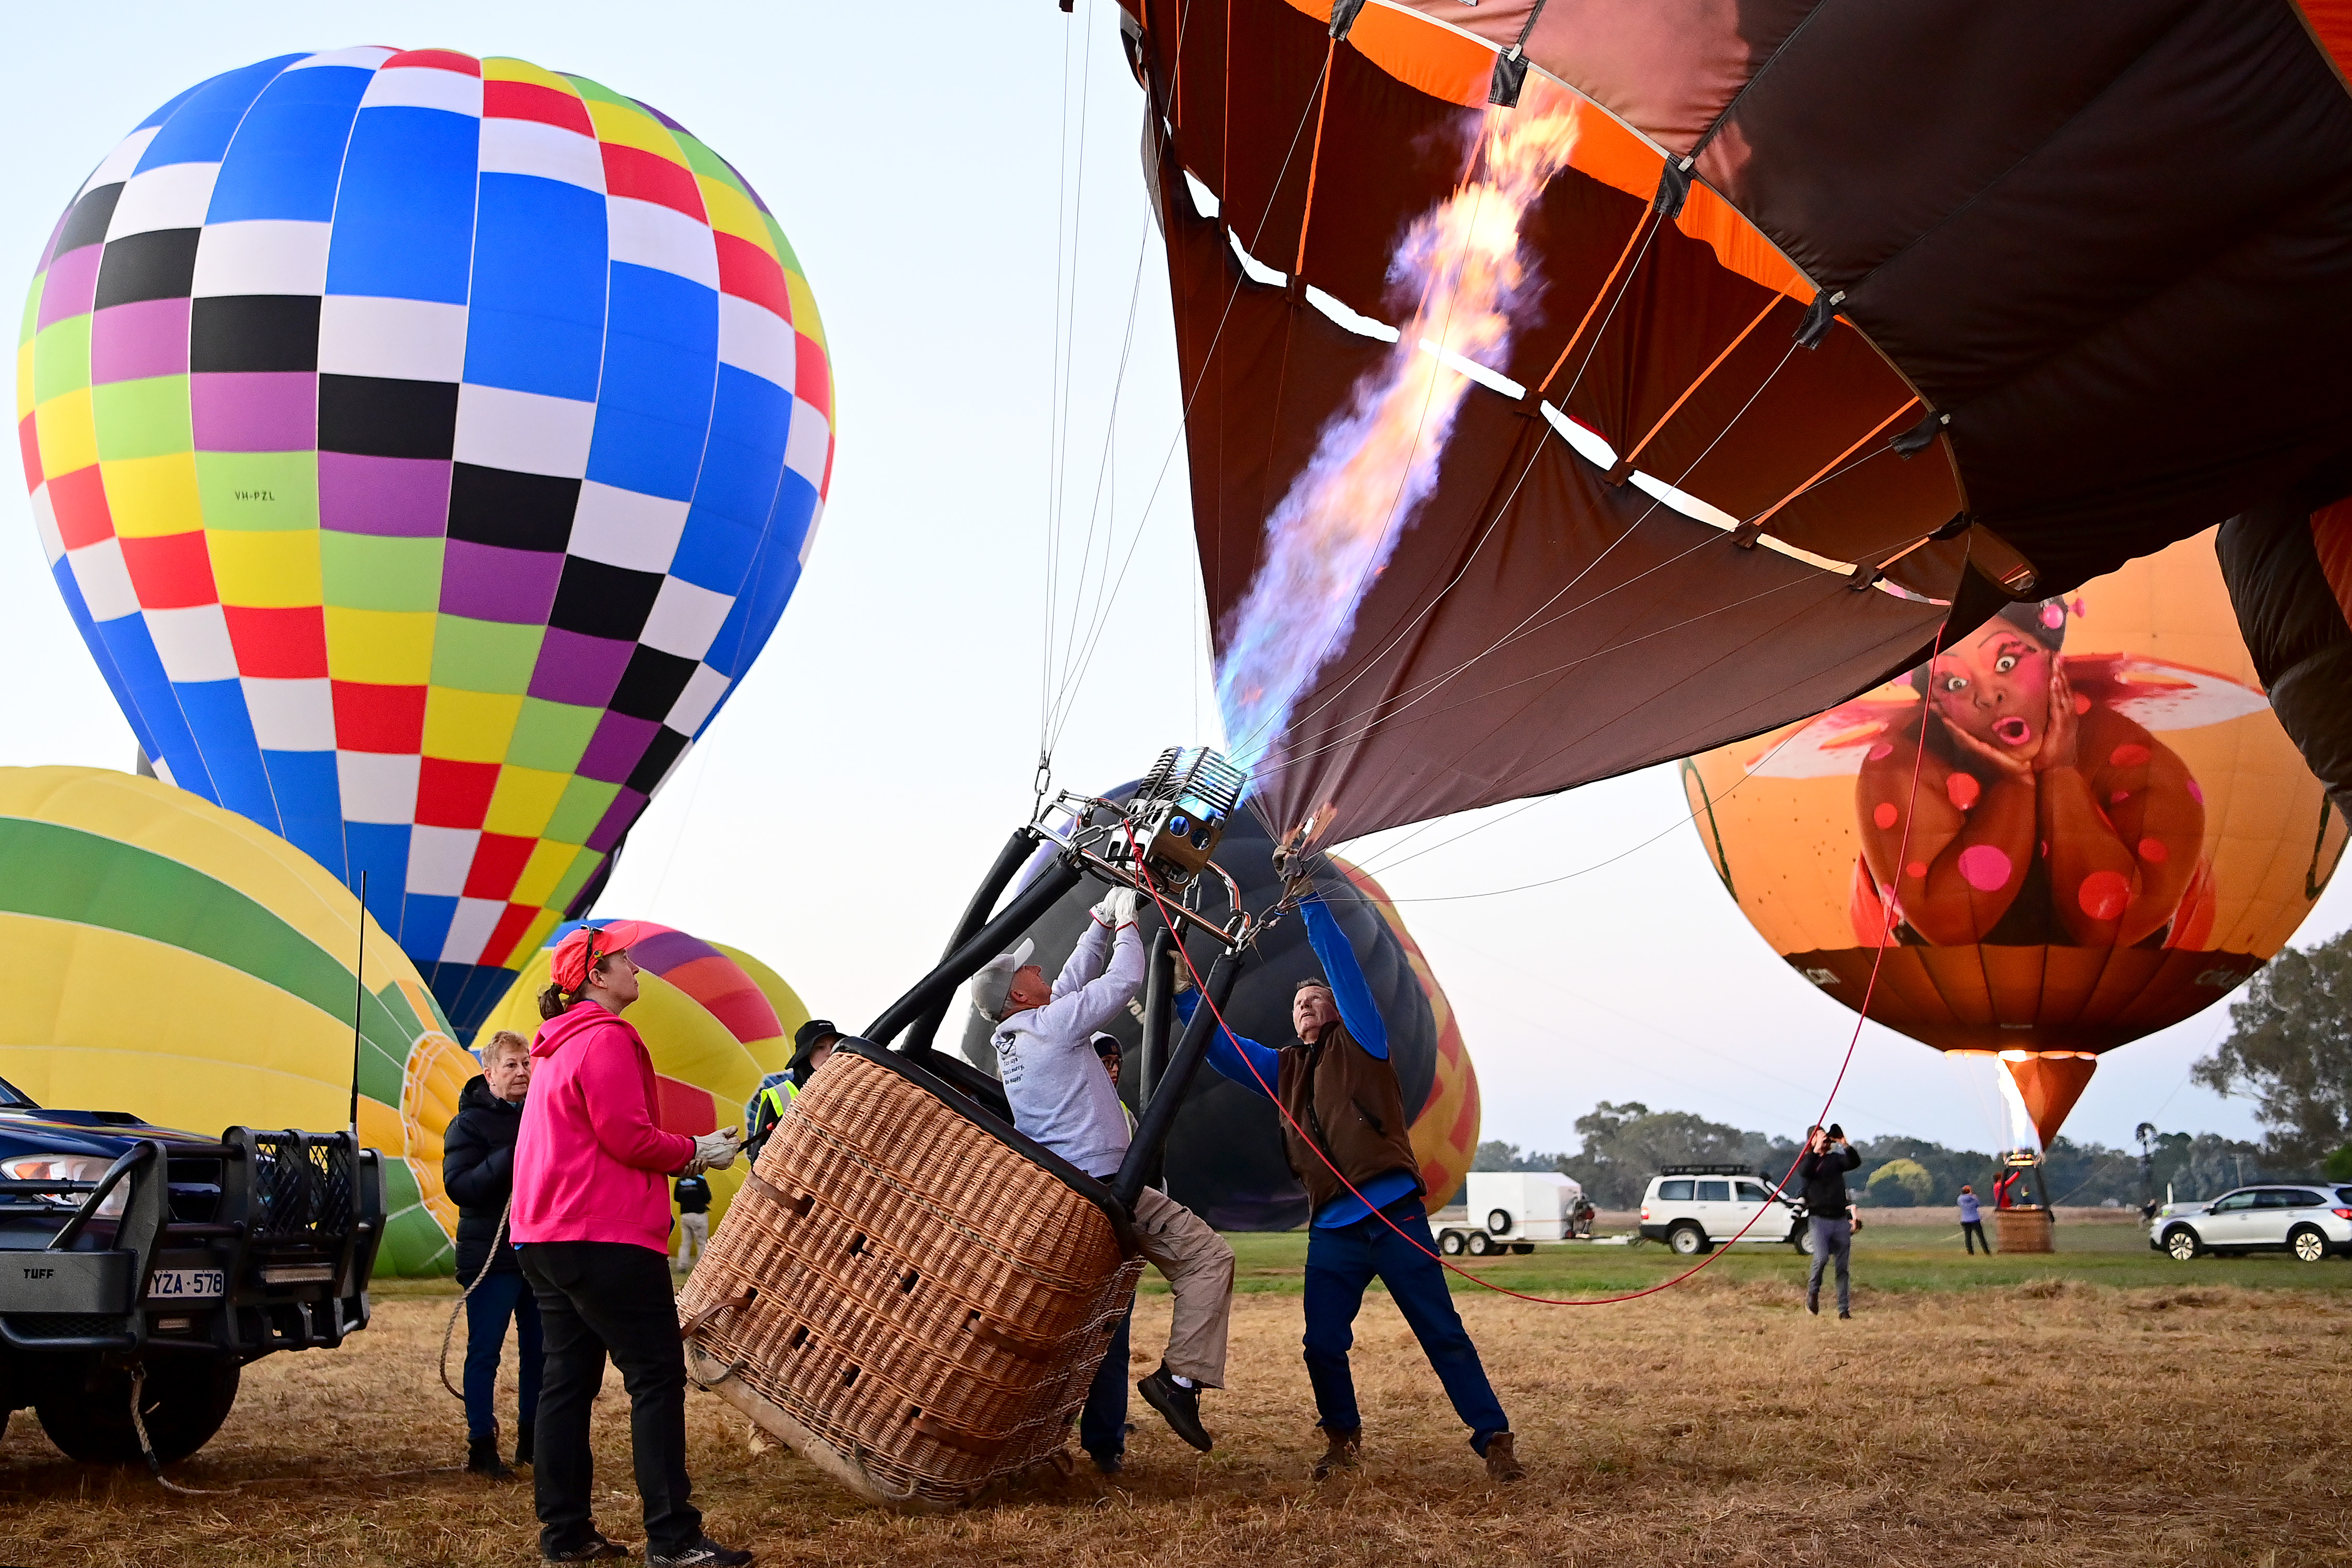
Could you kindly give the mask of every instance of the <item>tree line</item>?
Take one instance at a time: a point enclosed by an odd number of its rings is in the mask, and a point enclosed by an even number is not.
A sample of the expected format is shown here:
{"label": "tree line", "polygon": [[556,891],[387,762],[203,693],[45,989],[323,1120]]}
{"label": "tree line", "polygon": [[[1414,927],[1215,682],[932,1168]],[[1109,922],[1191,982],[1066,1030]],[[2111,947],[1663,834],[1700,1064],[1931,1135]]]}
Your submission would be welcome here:
{"label": "tree line", "polygon": [[[1481,1142],[1471,1168],[1482,1171],[1556,1171],[1571,1177],[1601,1209],[1637,1207],[1651,1178],[1668,1163],[1747,1164],[1775,1182],[1787,1173],[1800,1152],[1797,1141],[1630,1101],[1601,1104],[1574,1123],[1582,1143],[1575,1152],[1528,1152],[1502,1140]],[[2243,1184],[2311,1173],[2272,1159],[2262,1145],[2207,1132],[2173,1131],[2152,1139],[2145,1173],[2141,1151],[2059,1138],[2044,1152],[2040,1196],[2065,1205],[2136,1207],[2142,1202],[2145,1181],[2157,1201],[2205,1199]],[[1948,1205],[1967,1184],[1990,1204],[1992,1182],[2002,1173],[1998,1155],[1906,1136],[1855,1139],[1864,1163],[1848,1181],[1858,1201],[1875,1207]]]}

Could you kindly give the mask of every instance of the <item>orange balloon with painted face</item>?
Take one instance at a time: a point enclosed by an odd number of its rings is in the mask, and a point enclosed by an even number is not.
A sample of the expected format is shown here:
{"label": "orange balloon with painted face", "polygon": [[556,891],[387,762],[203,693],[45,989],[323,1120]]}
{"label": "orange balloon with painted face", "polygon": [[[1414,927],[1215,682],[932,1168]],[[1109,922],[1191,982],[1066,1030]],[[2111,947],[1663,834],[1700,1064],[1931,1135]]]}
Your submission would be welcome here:
{"label": "orange balloon with painted face", "polygon": [[1689,759],[1682,771],[1696,821],[1720,877],[1754,925],[1806,979],[1855,1007],[1880,962],[1870,1016],[1939,1049],[2001,1058],[2046,1143],[2088,1083],[2099,1055],[2193,1015],[2235,988],[2283,946],[2319,896],[2345,847],[2346,828],[2272,713],[2238,632],[2209,534],[2135,562],[2063,598],[2014,605],[1905,677],[1805,722]]}

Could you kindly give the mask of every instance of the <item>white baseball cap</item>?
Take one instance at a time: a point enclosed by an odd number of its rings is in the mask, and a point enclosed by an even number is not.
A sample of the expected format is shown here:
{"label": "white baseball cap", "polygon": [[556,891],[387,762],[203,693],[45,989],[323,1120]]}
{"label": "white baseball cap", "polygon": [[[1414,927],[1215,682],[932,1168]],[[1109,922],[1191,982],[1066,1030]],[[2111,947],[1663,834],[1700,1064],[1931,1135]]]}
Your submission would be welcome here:
{"label": "white baseball cap", "polygon": [[1034,940],[1024,938],[1014,949],[992,960],[976,973],[970,984],[969,994],[975,1010],[991,1024],[998,1021],[1006,1003],[1010,985],[1015,973],[1029,962],[1034,948]]}

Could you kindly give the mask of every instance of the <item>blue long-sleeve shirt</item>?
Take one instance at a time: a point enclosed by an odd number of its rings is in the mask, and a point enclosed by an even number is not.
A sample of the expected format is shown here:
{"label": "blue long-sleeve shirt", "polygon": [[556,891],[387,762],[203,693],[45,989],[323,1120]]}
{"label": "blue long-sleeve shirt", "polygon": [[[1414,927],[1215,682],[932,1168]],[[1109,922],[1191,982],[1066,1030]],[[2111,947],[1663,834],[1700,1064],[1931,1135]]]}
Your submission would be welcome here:
{"label": "blue long-sleeve shirt", "polygon": [[[1321,964],[1348,1036],[1370,1056],[1385,1061],[1390,1057],[1385,1026],[1350,944],[1318,895],[1304,900],[1300,908],[1310,944]],[[1221,1028],[1213,1035],[1206,1060],[1220,1074],[1251,1090],[1273,1100],[1280,1071],[1279,1052]],[[1324,1204],[1311,1218],[1314,1227],[1349,1226],[1412,1194],[1419,1184],[1414,1172],[1402,1170],[1385,1173],[1360,1186],[1361,1198],[1344,1191]],[[1188,1026],[1198,1006],[1198,994],[1189,992],[1177,999],[1178,1015]]]}

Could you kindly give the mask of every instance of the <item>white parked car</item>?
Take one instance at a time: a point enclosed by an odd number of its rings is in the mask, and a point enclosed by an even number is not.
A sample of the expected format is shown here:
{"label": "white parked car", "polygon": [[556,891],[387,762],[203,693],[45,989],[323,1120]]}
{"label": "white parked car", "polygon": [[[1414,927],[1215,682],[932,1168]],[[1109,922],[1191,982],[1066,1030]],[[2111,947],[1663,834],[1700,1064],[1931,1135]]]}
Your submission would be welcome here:
{"label": "white parked car", "polygon": [[1441,1219],[1437,1237],[1441,1252],[1450,1256],[1466,1253],[1482,1257],[1506,1252],[1532,1253],[1535,1243],[1590,1238],[1593,1212],[1580,1184],[1561,1173],[1473,1172],[1466,1178],[1464,1205],[1458,1219],[1450,1209]]}
{"label": "white parked car", "polygon": [[1801,1205],[1778,1194],[1748,1167],[1726,1165],[1668,1166],[1648,1184],[1639,1215],[1639,1234],[1645,1238],[1664,1241],[1675,1253],[1694,1257],[1736,1238],[1749,1243],[1788,1244],[1809,1256],[1812,1243]]}
{"label": "white parked car", "polygon": [[2149,1246],[2184,1263],[2207,1253],[2234,1254],[2261,1250],[2284,1250],[2303,1262],[2316,1263],[2330,1256],[2352,1255],[2352,1186],[2315,1184],[2273,1184],[2236,1189],[2205,1204],[2175,1204],[2160,1209],[2149,1226]]}

